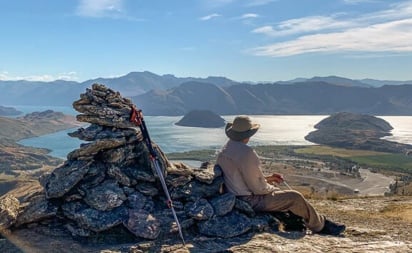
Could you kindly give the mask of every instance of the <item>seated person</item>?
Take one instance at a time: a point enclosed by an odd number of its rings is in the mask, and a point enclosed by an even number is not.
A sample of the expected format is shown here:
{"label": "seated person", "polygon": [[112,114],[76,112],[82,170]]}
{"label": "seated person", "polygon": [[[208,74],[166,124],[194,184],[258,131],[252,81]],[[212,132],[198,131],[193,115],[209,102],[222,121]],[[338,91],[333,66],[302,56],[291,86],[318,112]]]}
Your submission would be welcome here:
{"label": "seated person", "polygon": [[333,222],[318,213],[309,202],[305,199],[301,193],[293,190],[281,190],[270,183],[276,183],[278,184],[283,182],[283,176],[277,173],[265,178],[260,168],[260,161],[255,151],[247,144],[252,136],[256,133],[260,126],[259,124],[252,123],[249,117],[245,116],[237,116],[232,123],[227,123],[225,130],[226,134],[229,138],[228,142],[224,145],[217,157],[217,163],[222,169],[224,176],[225,188],[230,192],[234,194],[239,198],[249,203],[255,211],[260,211],[291,212],[296,215],[302,217],[307,228],[316,233],[336,236],[344,232],[345,225]]}

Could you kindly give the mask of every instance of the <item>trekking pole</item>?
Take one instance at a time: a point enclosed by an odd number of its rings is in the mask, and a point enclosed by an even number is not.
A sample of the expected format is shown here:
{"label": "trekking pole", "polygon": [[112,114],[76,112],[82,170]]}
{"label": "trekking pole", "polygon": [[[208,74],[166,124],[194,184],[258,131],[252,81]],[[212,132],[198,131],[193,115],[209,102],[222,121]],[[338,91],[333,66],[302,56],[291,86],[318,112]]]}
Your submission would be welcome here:
{"label": "trekking pole", "polygon": [[167,205],[171,210],[178,228],[179,234],[184,246],[185,242],[180,224],[175,211],[174,208],[164,177],[163,173],[160,168],[159,161],[157,154],[152,145],[148,131],[144,120],[143,115],[141,110],[136,110],[135,106],[132,106],[131,110],[130,121],[139,127],[142,133],[145,142],[150,154],[150,159],[154,166],[157,173],[163,189],[167,199]]}
{"label": "trekking pole", "polygon": [[290,189],[288,190],[293,190],[285,180],[283,180],[283,183]]}

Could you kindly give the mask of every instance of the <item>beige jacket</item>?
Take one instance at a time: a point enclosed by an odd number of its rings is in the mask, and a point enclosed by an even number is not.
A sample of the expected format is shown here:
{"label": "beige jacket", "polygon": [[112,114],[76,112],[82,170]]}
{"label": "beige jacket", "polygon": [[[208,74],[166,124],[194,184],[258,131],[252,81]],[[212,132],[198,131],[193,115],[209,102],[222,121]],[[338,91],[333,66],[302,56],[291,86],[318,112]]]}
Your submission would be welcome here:
{"label": "beige jacket", "polygon": [[222,168],[224,176],[225,186],[228,191],[238,196],[257,195],[261,195],[269,193],[279,189],[267,183],[265,178],[260,168],[260,161],[255,151],[250,147],[242,142],[240,142],[229,140],[222,149],[218,155],[217,159],[217,163]]}

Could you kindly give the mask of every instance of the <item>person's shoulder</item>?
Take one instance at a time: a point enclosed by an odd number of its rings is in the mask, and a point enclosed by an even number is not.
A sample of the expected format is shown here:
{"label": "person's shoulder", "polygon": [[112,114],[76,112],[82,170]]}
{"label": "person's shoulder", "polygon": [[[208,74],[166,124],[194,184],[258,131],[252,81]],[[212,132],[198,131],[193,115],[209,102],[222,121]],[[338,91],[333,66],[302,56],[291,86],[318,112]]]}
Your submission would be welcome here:
{"label": "person's shoulder", "polygon": [[236,147],[236,149],[240,150],[244,152],[252,152],[254,151],[253,148],[242,142],[234,141],[228,141],[231,143],[228,145],[232,145]]}

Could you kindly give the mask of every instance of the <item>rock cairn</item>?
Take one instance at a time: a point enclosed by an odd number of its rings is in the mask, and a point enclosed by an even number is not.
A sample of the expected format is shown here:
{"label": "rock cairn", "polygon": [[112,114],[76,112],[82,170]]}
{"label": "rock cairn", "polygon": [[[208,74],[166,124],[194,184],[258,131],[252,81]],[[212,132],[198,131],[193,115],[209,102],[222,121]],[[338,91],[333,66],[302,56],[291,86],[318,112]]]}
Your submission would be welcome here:
{"label": "rock cairn", "polygon": [[[100,84],[94,84],[73,103],[73,107],[80,113],[77,117],[78,121],[90,123],[87,128],[80,128],[69,135],[85,141],[79,148],[69,153],[65,163],[39,180],[44,189],[41,193],[30,197],[19,215],[15,218],[15,208],[9,212],[6,221],[2,224],[12,228],[56,220],[76,237],[91,237],[99,233],[120,228],[136,240],[157,240],[174,238],[176,242],[180,240],[177,234],[177,227],[171,211],[166,204],[166,198],[151,162],[139,128],[130,123],[130,114],[133,103],[116,92]],[[256,214],[247,203],[240,200],[230,193],[222,193],[223,178],[220,167],[205,163],[199,168],[191,168],[182,163],[171,163],[157,146],[153,144],[160,157],[160,162],[170,194],[186,240],[201,236],[225,238],[234,237],[247,233],[259,231],[268,231],[278,227],[275,218],[266,214]],[[7,199],[13,202],[15,207],[16,199]]]}

